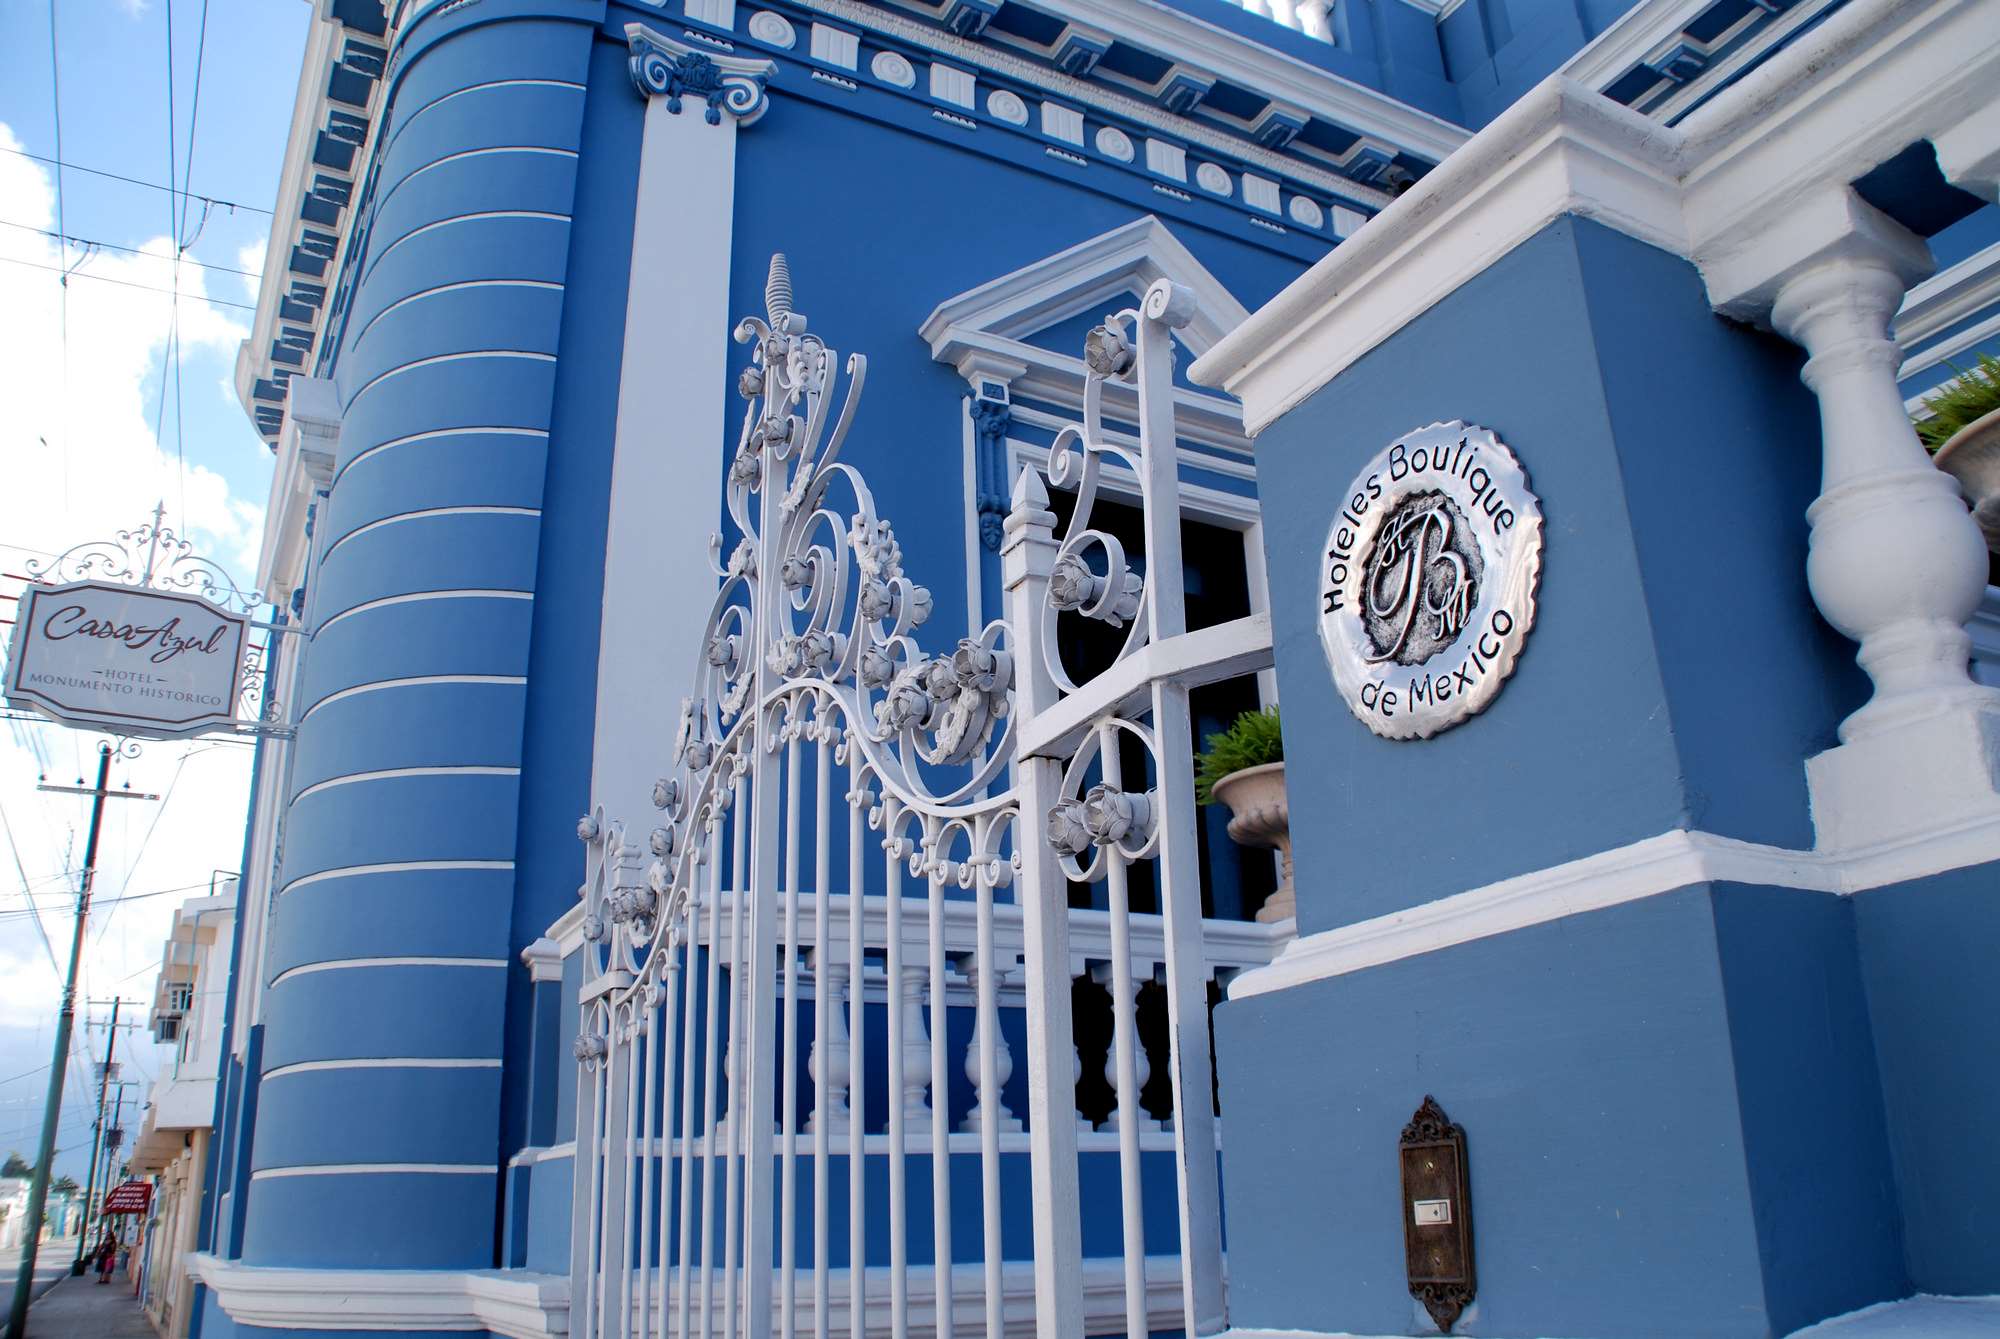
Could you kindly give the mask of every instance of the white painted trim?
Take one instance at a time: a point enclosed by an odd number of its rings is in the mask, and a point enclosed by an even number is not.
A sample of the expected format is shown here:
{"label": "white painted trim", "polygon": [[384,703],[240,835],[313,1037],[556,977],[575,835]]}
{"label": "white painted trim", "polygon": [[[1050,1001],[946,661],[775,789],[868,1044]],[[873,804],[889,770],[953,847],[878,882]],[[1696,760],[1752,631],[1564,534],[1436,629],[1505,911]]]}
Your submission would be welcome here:
{"label": "white painted trim", "polygon": [[391,313],[403,307],[444,293],[483,288],[514,288],[562,291],[565,285],[554,281],[512,278],[491,278],[460,281],[439,285],[413,293],[387,305],[373,315],[353,340],[354,346],[359,346],[378,322]]}
{"label": "white painted trim", "polygon": [[540,517],[540,508],[503,505],[461,505],[414,510],[385,517],[364,524],[343,534],[329,545],[321,561],[350,540],[374,530],[408,521],[460,515],[505,515],[529,517]]}
{"label": "white painted trim", "polygon": [[[358,614],[396,605],[443,599],[504,599],[533,600],[533,591],[493,588],[460,588],[448,590],[415,592],[369,600],[342,610],[332,615],[311,632],[311,636],[315,638],[342,620]],[[476,681],[493,676],[457,676],[468,681]],[[443,681],[454,676],[430,676],[433,681]],[[314,706],[321,705],[330,699],[322,699]],[[342,692],[349,693],[359,690],[349,689]]]}
{"label": "white painted trim", "polygon": [[[1258,431],[1506,253],[1563,214],[1587,217],[1698,264],[1716,310],[1737,319],[1761,322],[1798,246],[1810,204],[1829,197],[1872,215],[1845,188],[1910,143],[2000,113],[2000,55],[1983,8],[1942,0],[1855,0],[1670,129],[1558,75],[1545,81],[1195,363],[1191,376],[1241,396],[1248,428]],[[1911,238],[1912,261],[1923,248]]]}
{"label": "white painted trim", "polygon": [[585,92],[585,85],[573,81],[543,78],[513,78],[486,81],[460,88],[450,90],[413,109],[401,110],[396,123],[388,138],[380,147],[385,154],[392,149],[405,131],[423,115],[435,108],[454,99],[499,88],[546,87]]}
{"label": "white painted trim", "polygon": [[403,186],[427,172],[448,164],[469,159],[504,154],[525,154],[575,159],[579,156],[577,150],[547,146],[529,145],[498,145],[458,151],[419,165],[395,181],[384,186],[379,184],[376,205],[378,210]]}
{"label": "white painted trim", "polygon": [[1376,966],[1588,912],[1601,910],[1698,884],[1725,882],[1847,895],[1958,868],[2000,860],[2000,819],[1987,817],[1845,853],[1798,851],[1677,829],[1556,866],[1492,883],[1390,914],[1297,938],[1270,965],[1241,973],[1229,986],[1230,998],[1246,998]]}
{"label": "white painted trim", "polygon": [[367,393],[383,382],[412,370],[442,364],[480,359],[516,359],[554,364],[557,360],[556,355],[544,352],[508,349],[481,349],[428,356],[384,370],[359,387],[347,398],[348,411]]}
{"label": "white painted trim", "polygon": [[266,1168],[252,1170],[251,1181],[301,1177],[362,1174],[463,1175],[495,1175],[497,1169],[486,1164],[412,1163],[384,1163],[316,1164]]}
{"label": "white painted trim", "polygon": [[[509,675],[447,674],[442,675],[410,676],[362,684],[339,690],[316,701],[299,719],[303,721],[323,707],[342,700],[369,693],[402,688],[446,684],[475,684],[525,686],[526,676]],[[530,598],[523,593],[491,592],[448,592],[449,597],[497,597]],[[380,603],[402,603],[413,597],[399,597],[394,601],[385,601]]]}
{"label": "white painted trim", "polygon": [[279,889],[277,896],[282,897],[296,889],[332,878],[387,872],[425,872],[479,870],[513,870],[515,862],[511,860],[444,859],[361,864],[334,868],[293,879]]}
{"label": "white painted trim", "polygon": [[449,776],[519,776],[521,768],[514,766],[451,765],[385,769],[330,778],[310,785],[291,797],[294,803],[319,791],[351,784],[363,784],[386,779]]}
{"label": "white painted trim", "polygon": [[570,1159],[575,1156],[575,1141],[574,1139],[555,1145],[531,1147],[524,1147],[509,1160],[509,1167],[536,1165],[542,1162]]}
{"label": "white painted trim", "polygon": [[504,1063],[500,1058],[469,1057],[367,1057],[363,1058],[303,1061],[272,1068],[263,1073],[260,1081],[267,1082],[275,1078],[302,1073],[374,1069],[499,1069]]}
{"label": "white painted trim", "polygon": [[281,1329],[426,1330],[486,1330],[509,1339],[551,1339],[568,1333],[569,1282],[566,1277],[517,1271],[339,1270],[256,1267],[202,1253],[189,1256],[190,1269],[208,1286],[223,1309],[237,1324]]}
{"label": "white painted trim", "polygon": [[[1648,59],[1663,43],[1679,37],[1689,23],[1715,4],[1717,0],[1644,0],[1627,11],[1559,68],[1559,74],[1598,91]],[[1803,7],[1812,8],[1812,0]]]}
{"label": "white painted trim", "polygon": [[1909,289],[1894,325],[1895,338],[1906,354],[1915,346],[2000,302],[2000,243],[1995,243]]}
{"label": "white painted trim", "polygon": [[[2000,334],[2000,313],[1977,323],[1906,358],[1899,371],[1899,378],[1906,378],[1942,364],[1947,364]],[[1936,393],[1939,387],[1932,387],[1914,398],[1920,400]]]}
{"label": "white painted trim", "polygon": [[321,972],[389,967],[429,967],[505,969],[507,960],[428,956],[384,956],[380,957],[326,960],[302,964],[287,969],[271,979],[272,987],[292,978]]}
{"label": "white painted trim", "polygon": [[549,434],[547,429],[541,429],[512,426],[485,425],[431,430],[384,441],[359,452],[338,469],[333,478],[333,483],[337,484],[351,468],[365,460],[393,448],[439,439],[473,435],[491,435],[537,437],[546,440]]}
{"label": "white painted trim", "polygon": [[931,346],[933,359],[957,365],[965,339],[981,334],[1019,341],[1081,313],[1101,307],[1133,306],[1152,283],[1164,277],[1190,290],[1198,305],[1191,321],[1178,333],[1183,344],[1199,355],[1248,318],[1249,312],[1158,217],[1147,215],[1029,264],[940,302],[918,329]]}
{"label": "white painted trim", "polygon": [[555,941],[562,957],[566,959],[580,948],[584,942],[582,930],[586,915],[586,905],[580,898],[553,922],[544,933],[547,938]]}
{"label": "white painted trim", "polygon": [[561,222],[566,224],[572,221],[572,215],[550,211],[522,210],[494,210],[490,211],[477,211],[436,220],[418,226],[392,240],[369,257],[358,288],[372,275],[386,257],[405,242],[431,231],[467,222],[514,218]]}

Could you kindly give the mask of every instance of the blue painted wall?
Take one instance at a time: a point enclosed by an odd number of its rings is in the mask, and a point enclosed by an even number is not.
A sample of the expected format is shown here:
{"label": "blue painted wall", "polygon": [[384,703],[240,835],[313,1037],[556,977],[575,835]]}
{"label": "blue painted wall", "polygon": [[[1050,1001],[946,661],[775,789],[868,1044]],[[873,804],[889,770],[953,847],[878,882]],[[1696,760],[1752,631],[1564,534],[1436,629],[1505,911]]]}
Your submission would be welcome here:
{"label": "blue painted wall", "polygon": [[[1259,437],[1259,466],[1280,693],[1292,742],[1289,778],[1297,865],[1302,931],[1326,929],[1682,827],[1800,848],[1812,845],[1802,761],[1833,742],[1833,725],[1863,697],[1847,645],[1818,623],[1805,584],[1805,506],[1818,487],[1818,418],[1789,348],[1713,317],[1692,266],[1585,221],[1562,219],[1519,247],[1356,363]],[[1334,693],[1316,625],[1320,557],[1339,494],[1366,458],[1414,427],[1453,417],[1493,428],[1519,457],[1545,512],[1545,549],[1536,623],[1514,675],[1487,712],[1427,742],[1381,740],[1369,732]],[[1438,822],[1439,786],[1462,817]]]}
{"label": "blue painted wall", "polygon": [[1984,1222],[1984,1207],[2000,1194],[2000,1161],[1987,1134],[2000,1122],[2000,1076],[1992,1062],[1992,966],[2000,949],[2000,867],[1986,864],[1855,895],[1861,970],[1866,983],[1901,1208],[1907,1269],[1914,1289],[1925,1292],[2000,1294],[2000,1239]]}
{"label": "blue painted wall", "polygon": [[1760,1339],[1908,1292],[1850,905],[1827,894],[1722,885],[1686,889],[1222,1006],[1215,1017],[1224,1104],[1224,1180],[1231,1203],[1261,1206],[1231,1217],[1231,1319],[1236,1325],[1380,1333],[1422,1332],[1405,1285],[1396,1143],[1403,1123],[1429,1093],[1467,1130],[1479,1300],[1459,1331],[1473,1335],[1724,1336]]}

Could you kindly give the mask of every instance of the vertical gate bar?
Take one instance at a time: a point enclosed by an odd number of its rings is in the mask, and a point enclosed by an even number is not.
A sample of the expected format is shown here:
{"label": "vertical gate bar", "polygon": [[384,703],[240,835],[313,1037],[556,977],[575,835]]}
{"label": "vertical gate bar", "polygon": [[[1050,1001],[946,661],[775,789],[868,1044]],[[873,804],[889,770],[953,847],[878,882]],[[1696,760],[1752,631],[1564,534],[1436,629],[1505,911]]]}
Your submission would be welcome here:
{"label": "vertical gate bar", "polygon": [[[688,913],[688,953],[682,1025],[685,1072],[681,1096],[681,1179],[678,1265],[679,1339],[691,1339],[692,1256],[697,1236],[692,1214],[694,1190],[696,1058],[695,1035],[697,973],[695,955],[702,906],[693,904]],[[721,826],[711,820],[707,830],[707,910],[710,917],[709,945],[703,949],[704,960],[709,966],[710,989],[707,995],[707,1054],[703,1062],[712,1072],[714,1043],[713,938],[722,867]],[[707,1216],[706,1181],[704,1177],[704,1222]],[[702,1138],[704,1150],[708,1142],[704,1126]],[[708,1093],[713,1093],[712,1080],[705,1086]]]}
{"label": "vertical gate bar", "polygon": [[866,1339],[866,1165],[865,1138],[867,1114],[865,962],[866,920],[864,829],[868,776],[852,722],[848,723],[849,774],[848,879],[849,1029],[849,1120],[847,1141],[849,1184],[849,1339]]}
{"label": "vertical gate bar", "polygon": [[[1158,862],[1164,945],[1185,1328],[1189,1337],[1219,1332],[1228,1322],[1221,1239],[1221,1204],[1212,1092],[1212,1075],[1192,770],[1193,746],[1187,687],[1177,682],[1155,681],[1150,699],[1159,761]],[[1139,326],[1138,356],[1144,535],[1149,573],[1181,572],[1178,448],[1174,412],[1172,328],[1185,324],[1193,314],[1192,295],[1163,279],[1148,289]],[[1146,582],[1153,638],[1160,641],[1186,631],[1184,591],[1180,582]]]}
{"label": "vertical gate bar", "polygon": [[[997,997],[999,965],[995,945],[992,867],[981,858],[976,870],[976,943],[975,947],[976,1019],[980,1149],[982,1187],[985,1339],[1003,1339],[1003,1276],[998,1113],[1000,1102],[997,1054],[999,1031]],[[982,856],[989,848],[996,819],[983,815],[975,825],[973,843],[974,856]]]}
{"label": "vertical gate bar", "polygon": [[[1144,1270],[1145,1249],[1139,1135],[1142,1117],[1137,1069],[1136,1003],[1130,945],[1130,916],[1127,863],[1115,842],[1103,848],[1108,896],[1112,967],[1113,1049],[1121,1208],[1122,1248],[1127,1333],[1140,1334],[1149,1332]],[[1096,727],[1102,783],[1113,792],[1122,788],[1123,781],[1119,755],[1120,732],[1102,721]]]}
{"label": "vertical gate bar", "polygon": [[813,946],[816,955],[813,1053],[817,1058],[814,1083],[813,1156],[814,1253],[813,1270],[814,1339],[827,1339],[830,1320],[830,1263],[828,1191],[829,1187],[828,1074],[831,1058],[828,1049],[828,1013],[839,1004],[828,996],[829,968],[834,956],[828,941],[829,930],[832,794],[831,747],[825,732],[835,707],[830,696],[820,703],[822,732],[816,747],[815,794],[815,870]]}
{"label": "vertical gate bar", "polygon": [[[1084,1331],[1067,886],[1061,864],[1042,827],[1060,797],[1061,764],[1048,757],[1023,757],[1014,764],[1020,804],[1013,843],[1022,863],[1015,894],[1022,913],[1025,978],[1026,1048],[1037,1339],[1080,1339]],[[1015,719],[1017,732],[1056,704],[1059,695],[1047,668],[1043,613],[1055,545],[1047,494],[1038,473],[1029,467],[1016,476],[1001,548],[1009,624],[1017,641]]]}
{"label": "vertical gate bar", "polygon": [[620,1077],[624,1088],[624,1124],[619,1159],[620,1191],[617,1201],[618,1206],[616,1270],[613,1279],[618,1291],[616,1309],[607,1308],[607,1319],[616,1314],[618,1335],[623,1339],[632,1335],[634,1229],[635,1166],[643,1176],[644,1141],[640,1120],[640,1092],[645,1087],[643,1033],[636,1013],[643,991],[634,986],[623,1009],[631,1015],[620,1029],[629,1035],[621,1053]]}
{"label": "vertical gate bar", "polygon": [[931,1158],[935,1319],[935,1335],[947,1339],[955,1330],[952,1270],[950,1117],[948,990],[944,944],[944,873],[949,841],[942,821],[928,816],[925,829],[928,852],[928,980],[930,991]]}
{"label": "vertical gate bar", "polygon": [[671,1261],[670,1242],[675,1171],[674,1128],[675,1095],[681,1086],[679,1071],[679,988],[683,974],[683,956],[687,951],[685,944],[668,947],[663,986],[661,1029],[662,1060],[660,1065],[658,1129],[654,1136],[658,1149],[659,1173],[659,1208],[654,1232],[658,1262],[657,1310],[652,1331],[660,1339],[667,1339],[669,1332]]}
{"label": "vertical gate bar", "polygon": [[[784,938],[781,1112],[781,1208],[778,1221],[780,1260],[780,1332],[783,1339],[796,1339],[797,1102],[798,921],[801,830],[801,742],[795,733],[786,745],[785,817],[783,827],[783,892]],[[804,703],[794,700],[801,711]]]}
{"label": "vertical gate bar", "polygon": [[776,1099],[777,999],[777,892],[782,791],[764,781],[783,764],[772,751],[770,708],[780,681],[766,651],[776,644],[787,598],[779,583],[787,520],[781,498],[788,472],[773,445],[765,443],[760,496],[759,549],[752,658],[755,691],[751,699],[754,766],[760,783],[753,786],[749,945],[745,986],[749,998],[743,1086],[745,1119],[739,1123],[744,1169],[743,1265],[745,1334],[751,1339],[766,1339],[771,1334],[775,1149],[773,1113]]}
{"label": "vertical gate bar", "polygon": [[[723,885],[718,880],[709,907],[705,1008],[703,1160],[700,1237],[703,1272],[700,1287],[700,1339],[712,1339],[713,1295],[718,1283],[715,1270],[714,1213],[718,1169],[720,1056],[718,1035],[722,1011],[720,911]],[[732,838],[728,886],[732,888],[741,883],[741,841]],[[741,831],[740,782],[729,825],[733,832]],[[726,757],[716,760],[715,767],[732,767],[732,760]],[[714,841],[719,853],[721,838],[719,830]]]}
{"label": "vertical gate bar", "polygon": [[[738,885],[733,894],[730,925],[729,1016],[725,1069],[727,1115],[724,1119],[723,1154],[725,1212],[723,1241],[724,1339],[736,1339],[739,1316],[739,1217],[745,1108],[743,1074],[746,1062],[743,984],[746,973],[742,932],[750,879],[742,877],[748,873],[749,807],[753,797],[750,781],[739,779],[737,786],[737,862]],[[754,739],[745,746],[755,750]]]}
{"label": "vertical gate bar", "polygon": [[[579,1335],[591,1339],[594,1321],[591,1305],[591,1285],[595,1272],[594,1240],[596,1164],[600,1146],[597,1132],[601,1067],[585,1062],[579,1049],[574,1151],[572,1156],[571,1277],[578,1284],[573,1291],[572,1329]],[[594,1022],[595,1007],[587,1004],[582,1008],[581,1032],[588,1035]]]}
{"label": "vertical gate bar", "polygon": [[635,988],[635,997],[644,1012],[637,1037],[641,1062],[635,1071],[641,1088],[639,1129],[642,1137],[635,1144],[639,1178],[637,1219],[628,1228],[628,1236],[636,1230],[633,1248],[636,1260],[637,1296],[633,1310],[634,1324],[627,1329],[637,1339],[650,1339],[651,1285],[649,1234],[652,1219],[653,1169],[659,1143],[654,1130],[656,1077],[659,1060],[660,1039],[655,1027],[657,1014],[644,976]]}
{"label": "vertical gate bar", "polygon": [[612,1339],[624,1339],[624,1315],[618,1304],[616,1289],[621,1280],[626,1252],[624,1227],[629,1220],[627,1205],[629,1142],[633,1119],[630,1101],[629,1051],[624,1038],[619,1006],[613,1004],[608,1008],[607,1095],[605,1114],[605,1182],[600,1198],[599,1285],[598,1312],[604,1334]]}
{"label": "vertical gate bar", "polygon": [[903,962],[902,865],[895,836],[899,805],[885,790],[881,800],[885,841],[887,1030],[888,1108],[891,1322],[892,1339],[908,1339],[908,1275],[906,1129],[903,1094],[905,1083],[903,1045]]}

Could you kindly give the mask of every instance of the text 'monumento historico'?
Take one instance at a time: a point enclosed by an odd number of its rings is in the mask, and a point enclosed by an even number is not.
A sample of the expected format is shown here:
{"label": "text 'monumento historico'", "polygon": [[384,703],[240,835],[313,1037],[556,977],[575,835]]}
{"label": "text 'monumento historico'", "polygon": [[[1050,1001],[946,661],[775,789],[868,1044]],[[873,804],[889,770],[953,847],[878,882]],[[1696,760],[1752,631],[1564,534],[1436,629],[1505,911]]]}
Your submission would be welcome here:
{"label": "text 'monumento historico'", "polygon": [[1328,535],[1320,588],[1320,633],[1338,688],[1353,712],[1377,734],[1392,739],[1428,738],[1486,709],[1512,671],[1533,622],[1543,539],[1542,513],[1518,461],[1490,430],[1451,420],[1406,433],[1369,460],[1343,495]]}

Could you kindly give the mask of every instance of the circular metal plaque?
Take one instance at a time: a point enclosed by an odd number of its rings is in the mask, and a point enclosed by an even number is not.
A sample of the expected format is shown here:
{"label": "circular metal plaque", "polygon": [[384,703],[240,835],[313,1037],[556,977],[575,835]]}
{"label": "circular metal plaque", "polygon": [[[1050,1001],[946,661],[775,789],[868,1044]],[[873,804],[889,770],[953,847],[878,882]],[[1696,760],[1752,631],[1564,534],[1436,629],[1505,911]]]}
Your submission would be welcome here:
{"label": "circular metal plaque", "polygon": [[1320,632],[1335,680],[1350,709],[1377,734],[1392,739],[1428,738],[1486,709],[1512,671],[1533,622],[1543,540],[1542,513],[1517,460],[1491,431],[1454,421],[1421,428],[1396,440],[1367,463],[1344,494],[1329,531],[1320,581]]}

